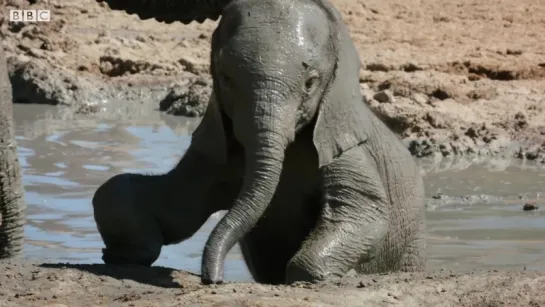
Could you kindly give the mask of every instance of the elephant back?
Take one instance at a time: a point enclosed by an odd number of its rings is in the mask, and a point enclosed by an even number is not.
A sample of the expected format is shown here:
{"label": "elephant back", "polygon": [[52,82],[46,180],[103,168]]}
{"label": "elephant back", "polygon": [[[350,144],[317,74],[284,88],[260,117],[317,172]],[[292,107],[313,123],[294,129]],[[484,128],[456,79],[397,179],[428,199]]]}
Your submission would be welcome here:
{"label": "elephant back", "polygon": [[220,17],[224,7],[233,0],[97,0],[97,2],[106,2],[112,10],[121,10],[131,14],[136,14],[141,20],[152,19],[166,23],[172,23],[176,21],[188,24],[194,21],[201,23],[208,19],[212,20],[216,20]]}

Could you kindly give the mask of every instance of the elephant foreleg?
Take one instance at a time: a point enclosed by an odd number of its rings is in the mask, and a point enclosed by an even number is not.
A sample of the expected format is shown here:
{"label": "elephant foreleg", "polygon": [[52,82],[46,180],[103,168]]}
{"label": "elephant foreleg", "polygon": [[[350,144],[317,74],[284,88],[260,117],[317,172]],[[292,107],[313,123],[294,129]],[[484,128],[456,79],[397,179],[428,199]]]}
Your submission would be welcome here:
{"label": "elephant foreleg", "polygon": [[316,227],[293,258],[289,262],[286,269],[286,282],[305,281],[312,282],[342,276],[361,262],[371,260],[383,244],[388,232],[388,211],[387,196],[375,164],[368,156],[364,148],[356,147],[347,151],[341,156],[323,169],[323,187],[324,199],[323,208]]}
{"label": "elephant foreleg", "polygon": [[293,256],[297,250],[297,240],[292,241],[281,235],[278,235],[277,224],[268,226],[264,225],[258,225],[239,242],[246,264],[255,281],[259,283],[268,284],[284,284],[286,276],[286,266],[288,262]]}
{"label": "elephant foreleg", "polygon": [[283,255],[279,255],[279,251],[281,251],[281,243],[277,239],[276,242],[270,240],[259,242],[252,238],[250,233],[247,237],[239,242],[240,247],[246,264],[252,276],[256,282],[264,284],[283,284],[285,280],[285,269],[288,259],[284,259]]}
{"label": "elephant foreleg", "polygon": [[103,251],[103,260],[109,264],[131,264],[150,265],[158,259],[163,245],[174,244],[191,237],[214,212],[227,208],[237,192],[221,181],[222,167],[209,162],[209,159],[195,152],[190,148],[176,167],[167,174],[158,175],[122,174],[112,177],[98,188],[93,198],[94,216],[100,234],[105,244]]}
{"label": "elephant foreleg", "polygon": [[426,264],[426,250],[427,244],[426,237],[425,222],[420,222],[419,226],[419,230],[415,238],[411,241],[403,254],[400,264],[400,270],[406,272],[417,272],[425,270]]}
{"label": "elephant foreleg", "polygon": [[395,271],[412,272],[422,271],[425,267],[425,240],[423,236],[419,236],[405,245],[399,247],[399,243],[395,244],[389,237],[378,251],[377,256],[369,261],[362,261],[355,269],[356,272],[360,274],[370,274],[383,273]]}

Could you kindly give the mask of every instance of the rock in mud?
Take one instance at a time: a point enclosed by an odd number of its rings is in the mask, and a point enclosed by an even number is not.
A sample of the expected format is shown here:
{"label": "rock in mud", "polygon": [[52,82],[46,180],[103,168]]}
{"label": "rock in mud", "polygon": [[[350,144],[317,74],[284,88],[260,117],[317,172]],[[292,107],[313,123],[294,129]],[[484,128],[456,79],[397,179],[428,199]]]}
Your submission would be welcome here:
{"label": "rock in mud", "polygon": [[100,71],[105,75],[111,77],[115,77],[127,75],[132,74],[138,74],[140,73],[153,75],[160,74],[164,71],[171,71],[174,69],[149,62],[150,61],[139,60],[135,61],[128,59],[124,59],[120,57],[116,57],[108,55],[104,55],[99,58],[100,66]]}
{"label": "rock in mud", "polygon": [[380,91],[376,93],[373,97],[373,98],[379,102],[384,103],[392,103],[396,101],[392,92],[388,90],[383,90],[385,91]]}
{"label": "rock in mud", "polygon": [[179,86],[170,90],[166,97],[160,101],[160,110],[172,115],[182,115],[190,117],[199,117],[204,115],[212,89],[212,81],[209,79],[203,77],[190,81],[187,85]]}
{"label": "rock in mud", "polygon": [[534,211],[539,209],[539,206],[534,202],[529,202],[525,204],[524,204],[522,208],[524,212],[525,211]]}
{"label": "rock in mud", "polygon": [[72,74],[61,69],[52,69],[40,61],[35,59],[10,57],[8,60],[9,74],[12,85],[14,96],[14,102],[23,103],[37,103],[57,105],[70,105],[80,101],[87,102],[101,99],[101,92],[97,86],[90,81]]}
{"label": "rock in mud", "polygon": [[130,82],[106,82],[99,77],[82,73],[78,74],[60,67],[54,69],[48,64],[36,59],[21,56],[8,58],[9,74],[13,90],[14,102],[21,103],[36,103],[72,106],[76,113],[86,114],[99,112],[101,109],[96,106],[112,100],[125,101],[157,101],[167,93],[174,83],[168,78],[159,83],[157,79],[150,83],[146,77]]}
{"label": "rock in mud", "polygon": [[193,57],[187,56],[183,56],[185,57],[180,58],[178,62],[182,65],[183,65],[184,70],[192,73],[196,75],[208,75],[209,71],[209,60],[208,58],[202,59],[198,59]]}

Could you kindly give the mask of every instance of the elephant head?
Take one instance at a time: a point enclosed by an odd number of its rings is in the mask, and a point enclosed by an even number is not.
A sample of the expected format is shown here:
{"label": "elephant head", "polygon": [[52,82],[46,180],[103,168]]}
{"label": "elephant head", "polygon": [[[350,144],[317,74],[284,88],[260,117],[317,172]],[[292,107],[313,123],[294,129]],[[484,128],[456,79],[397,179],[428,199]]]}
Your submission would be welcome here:
{"label": "elephant head", "polygon": [[111,8],[121,8],[145,18],[154,18],[168,22],[178,20],[187,24],[190,20],[202,21],[206,17],[214,20],[221,12],[222,18],[212,37],[211,68],[216,99],[211,102],[201,124],[193,134],[193,147],[217,163],[225,163],[227,155],[226,138],[232,137],[243,146],[245,159],[245,175],[241,190],[232,207],[212,232],[205,246],[202,266],[203,282],[221,283],[223,277],[223,262],[228,251],[254,227],[267,208],[272,199],[280,179],[286,149],[301,129],[309,125],[314,125],[313,140],[318,156],[319,167],[327,165],[342,152],[367,140],[366,130],[361,128],[361,121],[370,116],[360,107],[354,107],[362,104],[359,82],[359,57],[339,12],[324,0],[263,0],[207,1],[178,1],[158,0],[129,5],[129,1],[109,0]]}

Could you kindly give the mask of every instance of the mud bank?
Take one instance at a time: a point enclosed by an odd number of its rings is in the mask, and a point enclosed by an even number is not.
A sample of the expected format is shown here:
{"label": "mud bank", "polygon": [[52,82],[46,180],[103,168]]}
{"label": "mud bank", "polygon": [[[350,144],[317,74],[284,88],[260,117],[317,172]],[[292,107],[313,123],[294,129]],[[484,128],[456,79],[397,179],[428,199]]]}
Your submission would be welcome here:
{"label": "mud bank", "polygon": [[[182,56],[174,60],[175,54],[188,54],[168,46],[168,42],[191,44],[191,39],[203,40],[188,32],[175,38],[169,37],[172,31],[163,36],[145,32],[117,22],[118,16],[103,14],[109,11],[94,1],[30,1],[3,1],[0,19],[0,32],[8,60],[9,72],[12,83],[15,103],[37,103],[69,106],[76,114],[100,113],[110,101],[133,102],[136,109],[143,103],[156,105],[157,109],[172,114],[194,117],[203,115],[211,89],[211,80],[207,73],[207,53],[203,59]],[[45,9],[51,9],[51,23],[38,23],[8,22],[7,18],[9,9]],[[156,57],[158,51],[166,48],[169,56]]]}
{"label": "mud bank", "polygon": [[341,281],[325,284],[298,284],[290,286],[275,286],[250,283],[229,283],[217,286],[201,286],[198,276],[186,272],[160,267],[147,268],[137,267],[109,267],[101,264],[77,265],[47,263],[39,264],[20,260],[0,263],[2,274],[0,278],[0,306],[153,306],[344,306],[541,306],[545,305],[545,274],[541,272],[521,271],[452,273],[448,272],[409,274],[375,275],[348,278]]}
{"label": "mud bank", "polygon": [[[464,0],[455,0],[447,3],[431,0],[390,1],[369,0],[363,1],[331,0],[342,13],[360,54],[362,65],[360,80],[365,100],[388,125],[402,137],[410,151],[417,157],[488,156],[503,156],[545,162],[545,31],[545,7],[537,0],[524,0],[516,3],[508,0],[475,2]],[[5,9],[30,7],[52,9],[51,22],[36,24],[8,23],[4,20],[1,26],[2,39],[10,60],[10,70],[16,101],[72,105],[78,113],[101,112],[100,104],[116,99],[157,105],[158,109],[177,115],[201,116],[205,107],[211,84],[208,72],[209,41],[216,22],[165,25],[152,20],[141,21],[136,17],[113,11],[93,0],[39,1],[31,6],[25,0],[9,0]]]}

